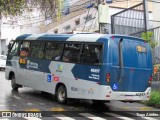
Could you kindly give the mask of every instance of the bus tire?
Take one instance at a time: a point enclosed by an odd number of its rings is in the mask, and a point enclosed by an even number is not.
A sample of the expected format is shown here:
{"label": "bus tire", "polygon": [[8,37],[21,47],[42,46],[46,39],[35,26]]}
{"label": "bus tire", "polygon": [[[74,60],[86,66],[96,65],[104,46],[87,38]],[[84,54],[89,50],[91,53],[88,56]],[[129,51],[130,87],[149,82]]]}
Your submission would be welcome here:
{"label": "bus tire", "polygon": [[19,86],[19,85],[16,84],[16,82],[15,75],[12,75],[11,80],[11,85],[13,90],[18,90]]}
{"label": "bus tire", "polygon": [[59,103],[63,104],[67,102],[67,91],[65,86],[64,85],[60,85],[57,90],[56,96]]}

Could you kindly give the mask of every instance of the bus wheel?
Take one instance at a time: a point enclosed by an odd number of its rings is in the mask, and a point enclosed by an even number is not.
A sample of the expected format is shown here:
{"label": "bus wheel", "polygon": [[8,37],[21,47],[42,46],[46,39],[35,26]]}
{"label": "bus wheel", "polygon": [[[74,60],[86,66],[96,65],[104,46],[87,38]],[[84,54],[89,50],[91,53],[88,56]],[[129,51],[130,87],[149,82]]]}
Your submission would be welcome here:
{"label": "bus wheel", "polygon": [[15,75],[12,75],[11,81],[11,85],[13,90],[18,90],[19,87],[16,83]]}
{"label": "bus wheel", "polygon": [[59,103],[63,103],[62,104],[67,102],[67,94],[66,87],[64,85],[60,85],[57,90],[57,92],[56,96]]}

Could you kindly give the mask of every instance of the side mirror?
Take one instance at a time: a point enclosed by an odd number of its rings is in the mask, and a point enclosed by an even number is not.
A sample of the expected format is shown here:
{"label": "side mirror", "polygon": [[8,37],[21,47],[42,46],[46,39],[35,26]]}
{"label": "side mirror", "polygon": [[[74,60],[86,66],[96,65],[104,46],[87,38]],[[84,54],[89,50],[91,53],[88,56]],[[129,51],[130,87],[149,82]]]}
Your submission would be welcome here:
{"label": "side mirror", "polygon": [[10,50],[14,42],[14,40],[11,40],[8,45],[8,50]]}

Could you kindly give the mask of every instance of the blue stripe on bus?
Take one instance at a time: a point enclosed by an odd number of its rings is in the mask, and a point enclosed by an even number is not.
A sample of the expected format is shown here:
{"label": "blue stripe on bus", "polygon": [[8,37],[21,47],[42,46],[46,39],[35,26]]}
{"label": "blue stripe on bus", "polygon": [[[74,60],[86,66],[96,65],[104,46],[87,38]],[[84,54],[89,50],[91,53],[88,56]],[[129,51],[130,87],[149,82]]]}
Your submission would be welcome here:
{"label": "blue stripe on bus", "polygon": [[23,40],[32,35],[33,34],[23,34],[25,35],[21,35],[16,38],[16,40]]}

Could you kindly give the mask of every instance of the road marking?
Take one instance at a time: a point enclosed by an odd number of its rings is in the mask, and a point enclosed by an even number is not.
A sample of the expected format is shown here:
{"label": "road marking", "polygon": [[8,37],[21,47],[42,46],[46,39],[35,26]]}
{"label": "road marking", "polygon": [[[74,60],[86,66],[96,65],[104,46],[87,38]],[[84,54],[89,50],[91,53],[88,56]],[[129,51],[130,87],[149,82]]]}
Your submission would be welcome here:
{"label": "road marking", "polygon": [[31,103],[27,103],[27,105],[34,105]]}
{"label": "road marking", "polygon": [[99,117],[96,116],[92,114],[88,113],[79,113],[79,115],[86,117],[93,120],[106,120],[106,119]]}
{"label": "road marking", "polygon": [[58,107],[53,107],[55,108],[50,108],[51,111],[65,111],[65,109]]}
{"label": "road marking", "polygon": [[159,119],[155,119],[150,117],[140,117],[147,120],[157,120]]}
{"label": "road marking", "polygon": [[42,120],[42,119],[35,117],[24,117],[25,119],[30,120]]}
{"label": "road marking", "polygon": [[41,110],[37,109],[27,109],[24,111],[31,112],[39,112]]}
{"label": "road marking", "polygon": [[120,119],[127,120],[136,120],[128,117],[126,117],[122,116],[114,113],[104,113],[111,116],[116,117]]}
{"label": "road marking", "polygon": [[66,115],[59,114],[58,115],[54,115],[54,117],[59,119],[62,120],[76,120],[70,117],[64,116]]}
{"label": "road marking", "polygon": [[20,100],[21,98],[17,96],[13,95],[15,96],[12,96],[12,97]]}
{"label": "road marking", "polygon": [[154,109],[150,107],[140,107],[139,109],[143,111],[150,110]]}
{"label": "road marking", "polygon": [[127,107],[119,107],[119,108],[127,110],[131,110],[131,108]]}

